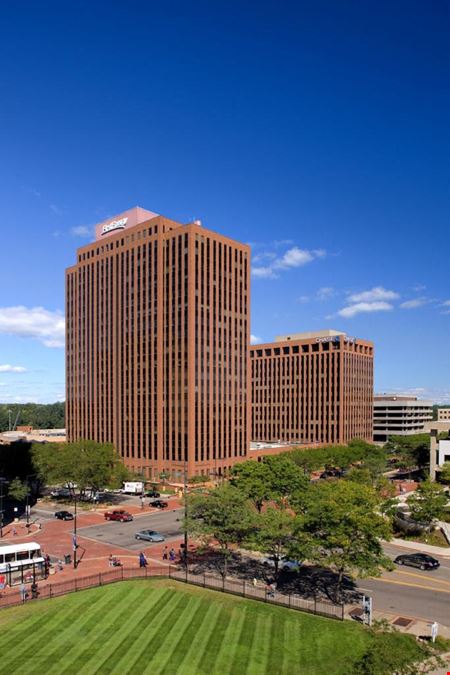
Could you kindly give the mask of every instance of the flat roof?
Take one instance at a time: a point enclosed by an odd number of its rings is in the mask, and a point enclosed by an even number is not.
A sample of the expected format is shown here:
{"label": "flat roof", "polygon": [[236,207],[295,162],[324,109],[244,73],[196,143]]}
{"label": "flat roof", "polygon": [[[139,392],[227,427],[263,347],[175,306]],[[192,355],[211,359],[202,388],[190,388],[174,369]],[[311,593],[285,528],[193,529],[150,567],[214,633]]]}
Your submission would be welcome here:
{"label": "flat roof", "polygon": [[324,329],[326,330],[308,331],[309,332],[292,333],[285,335],[280,335],[275,337],[275,342],[282,342],[292,340],[304,340],[313,338],[330,337],[343,335],[347,335],[343,331],[339,331],[332,329]]}
{"label": "flat roof", "polygon": [[0,555],[17,552],[23,552],[31,550],[41,550],[41,545],[34,542],[30,542],[28,543],[23,543],[12,545],[0,546]]}

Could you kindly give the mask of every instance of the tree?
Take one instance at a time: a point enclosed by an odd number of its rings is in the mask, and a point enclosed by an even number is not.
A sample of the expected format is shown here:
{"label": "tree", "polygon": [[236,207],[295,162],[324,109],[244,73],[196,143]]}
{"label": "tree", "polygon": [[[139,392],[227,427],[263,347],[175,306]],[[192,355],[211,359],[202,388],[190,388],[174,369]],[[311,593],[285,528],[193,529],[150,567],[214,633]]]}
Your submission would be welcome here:
{"label": "tree", "polygon": [[269,506],[264,512],[258,514],[256,521],[256,528],[251,540],[252,547],[264,553],[272,558],[274,562],[274,566],[275,578],[278,579],[279,569],[279,564],[282,558],[287,553],[288,548],[292,541],[295,527],[295,515],[290,511]]}
{"label": "tree", "polygon": [[391,539],[391,530],[389,522],[378,511],[379,499],[374,490],[367,486],[350,481],[324,482],[317,483],[309,493],[309,501],[306,512],[301,520],[301,528],[310,538],[310,551],[308,555],[310,560],[332,568],[337,572],[336,600],[340,600],[344,575],[357,572],[360,576],[377,575],[384,569],[392,566],[390,559],[384,555],[381,541]]}
{"label": "tree", "polygon": [[439,480],[444,483],[448,485],[450,485],[450,462],[448,461],[443,464],[443,465],[439,474]]}
{"label": "tree", "polygon": [[237,464],[232,468],[230,482],[233,485],[254,504],[258,512],[260,512],[265,501],[269,500],[271,496],[271,489],[269,475],[269,465],[265,462],[258,462],[253,460],[249,460],[244,462]]}
{"label": "tree", "polygon": [[88,489],[95,492],[104,487],[115,487],[128,477],[128,472],[122,463],[111,444],[104,444],[93,441],[79,441],[72,443],[63,443],[33,444],[32,455],[35,469],[47,484],[55,484],[66,483],[76,485],[81,496]]}
{"label": "tree", "polygon": [[270,498],[284,505],[288,502],[290,497],[306,491],[309,486],[309,481],[302,471],[287,457],[283,455],[279,455],[274,457],[268,457],[264,462],[267,466],[268,471],[267,476]]}
{"label": "tree", "polygon": [[222,556],[223,563],[222,574],[226,577],[228,560],[231,554],[230,545],[239,544],[248,538],[255,524],[255,513],[246,497],[235,487],[227,482],[212,490],[208,495],[188,495],[188,516],[185,522],[184,526],[190,534],[196,536],[206,544],[218,543]]}
{"label": "tree", "polygon": [[27,485],[20,480],[21,479],[17,477],[11,481],[8,488],[8,493],[9,497],[18,501],[24,501],[28,493],[28,489]]}
{"label": "tree", "polygon": [[410,509],[411,517],[416,521],[424,523],[428,525],[434,521],[440,519],[444,514],[446,506],[448,502],[448,497],[443,487],[429,480],[421,483],[413,494],[408,497],[407,502]]}

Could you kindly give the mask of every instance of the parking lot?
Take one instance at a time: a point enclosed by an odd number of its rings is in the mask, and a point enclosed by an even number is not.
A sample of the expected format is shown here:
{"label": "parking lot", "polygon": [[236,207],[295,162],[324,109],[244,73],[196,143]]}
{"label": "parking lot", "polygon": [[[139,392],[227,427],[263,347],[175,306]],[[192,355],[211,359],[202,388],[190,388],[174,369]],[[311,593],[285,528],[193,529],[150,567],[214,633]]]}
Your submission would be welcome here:
{"label": "parking lot", "polygon": [[147,513],[144,515],[136,514],[133,521],[127,522],[106,521],[100,524],[91,526],[78,528],[78,532],[80,536],[100,542],[109,544],[134,551],[142,549],[143,546],[153,546],[148,542],[141,542],[135,539],[136,532],[143,529],[152,529],[163,535],[169,544],[174,539],[182,534],[181,528],[183,516],[183,509],[179,508],[175,510],[169,509],[165,512],[157,512]]}

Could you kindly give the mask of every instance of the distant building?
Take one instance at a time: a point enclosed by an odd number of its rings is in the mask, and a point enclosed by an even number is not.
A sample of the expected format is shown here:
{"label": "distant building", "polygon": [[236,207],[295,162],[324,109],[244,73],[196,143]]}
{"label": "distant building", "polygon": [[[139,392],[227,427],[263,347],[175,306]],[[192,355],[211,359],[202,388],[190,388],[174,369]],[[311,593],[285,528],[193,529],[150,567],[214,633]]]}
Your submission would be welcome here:
{"label": "distant building", "polygon": [[250,251],[248,246],[206,229],[197,221],[184,225],[152,212],[136,207],[96,225],[96,240],[77,250],[77,263],[66,271],[66,415],[69,440],[87,439],[113,443],[128,467],[153,479],[164,474],[181,481],[186,468],[188,475],[224,472],[248,455],[248,357],[249,333]]}
{"label": "distant building", "polygon": [[251,431],[252,451],[277,451],[277,447],[334,443],[346,443],[355,437],[372,442],[373,394],[373,343],[355,338],[338,331],[328,330],[279,336],[271,343],[250,346],[251,382]]}
{"label": "distant building", "polygon": [[450,407],[441,407],[437,409],[438,414],[437,421],[445,421],[450,420]]}
{"label": "distant building", "polygon": [[7,431],[0,434],[0,442],[4,444],[12,443],[21,440],[31,442],[55,442],[59,443],[66,442],[66,429],[35,429],[31,426],[22,426],[13,431]]}
{"label": "distant building", "polygon": [[374,396],[374,404],[373,437],[375,442],[386,442],[391,435],[407,436],[425,432],[425,424],[433,420],[433,404],[429,401],[420,400],[416,397],[403,395],[382,394]]}

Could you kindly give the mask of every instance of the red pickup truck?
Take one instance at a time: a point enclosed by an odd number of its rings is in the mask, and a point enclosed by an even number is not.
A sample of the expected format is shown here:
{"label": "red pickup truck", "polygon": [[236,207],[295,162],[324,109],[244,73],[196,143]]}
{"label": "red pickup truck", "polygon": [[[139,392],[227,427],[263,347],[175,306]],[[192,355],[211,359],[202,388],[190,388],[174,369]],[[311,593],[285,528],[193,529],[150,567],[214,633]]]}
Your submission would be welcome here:
{"label": "red pickup truck", "polygon": [[133,521],[133,516],[129,513],[123,510],[115,510],[111,511],[105,512],[104,516],[105,520],[110,520],[124,522]]}

